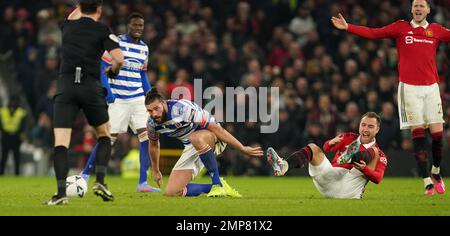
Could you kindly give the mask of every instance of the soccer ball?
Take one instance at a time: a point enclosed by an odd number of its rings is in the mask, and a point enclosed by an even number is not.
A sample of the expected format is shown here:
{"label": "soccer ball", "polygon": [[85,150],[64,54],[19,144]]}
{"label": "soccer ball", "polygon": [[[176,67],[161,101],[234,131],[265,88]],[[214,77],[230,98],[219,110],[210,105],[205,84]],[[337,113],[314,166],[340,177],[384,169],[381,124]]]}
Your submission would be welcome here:
{"label": "soccer ball", "polygon": [[87,192],[87,190],[88,190],[86,181],[79,175],[73,175],[66,178],[66,193],[67,197],[78,197],[82,198]]}

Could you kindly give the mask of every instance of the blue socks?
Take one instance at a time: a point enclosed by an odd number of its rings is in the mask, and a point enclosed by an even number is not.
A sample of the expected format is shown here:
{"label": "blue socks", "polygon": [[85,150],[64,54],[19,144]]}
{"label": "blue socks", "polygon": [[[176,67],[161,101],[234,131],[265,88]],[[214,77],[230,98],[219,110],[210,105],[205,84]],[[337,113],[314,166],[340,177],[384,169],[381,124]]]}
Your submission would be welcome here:
{"label": "blue socks", "polygon": [[187,197],[198,196],[201,194],[205,193],[209,193],[211,189],[212,185],[210,184],[195,184],[191,183],[186,186],[186,192],[185,196]]}
{"label": "blue socks", "polygon": [[204,152],[199,151],[199,156],[206,169],[212,180],[212,184],[214,185],[219,184],[222,186],[220,179],[218,168],[217,161],[212,149],[208,146],[204,149],[205,151],[201,150]]}
{"label": "blue socks", "polygon": [[[139,184],[142,184],[146,182],[148,177],[148,170],[150,167],[150,158],[148,150],[148,147],[149,141],[147,140],[140,143],[140,173]],[[98,142],[94,147],[89,157],[89,159],[86,164],[86,165],[81,174],[83,178],[87,181],[95,165],[95,159],[97,151],[98,146]]]}
{"label": "blue socks", "polygon": [[98,142],[94,147],[90,155],[85,167],[82,172],[81,174],[83,178],[87,181],[88,181],[91,171],[92,173],[93,168],[95,165],[95,159],[97,151],[98,146]]}
{"label": "blue socks", "polygon": [[147,172],[150,166],[150,157],[148,149],[149,141],[150,140],[147,140],[140,143],[140,173],[139,184],[143,184],[143,183],[147,182],[148,172]]}

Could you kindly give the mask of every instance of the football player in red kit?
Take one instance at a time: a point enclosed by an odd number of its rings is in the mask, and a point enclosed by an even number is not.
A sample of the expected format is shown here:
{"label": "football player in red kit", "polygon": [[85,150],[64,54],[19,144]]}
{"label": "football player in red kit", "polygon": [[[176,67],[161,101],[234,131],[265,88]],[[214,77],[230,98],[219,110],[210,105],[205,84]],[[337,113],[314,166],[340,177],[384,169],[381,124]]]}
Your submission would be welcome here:
{"label": "football player in red kit", "polygon": [[309,173],[316,187],[321,194],[327,197],[334,198],[350,198],[361,199],[364,192],[365,187],[369,180],[377,184],[382,180],[387,163],[387,159],[385,154],[381,150],[376,143],[375,137],[380,128],[380,118],[375,112],[369,112],[364,114],[360,122],[359,129],[359,135],[354,133],[343,133],[328,141],[324,145],[323,149],[328,152],[337,152],[332,162],[329,161],[320,147],[313,143],[309,144],[300,150],[294,153],[285,159],[281,158],[271,147],[267,151],[267,158],[274,170],[274,175],[279,176],[284,175],[290,166],[296,168],[302,167],[309,162]]}
{"label": "football player in red kit", "polygon": [[[450,30],[435,23],[429,23],[426,19],[430,11],[430,3],[425,0],[413,0],[411,9],[412,21],[401,20],[381,28],[371,28],[349,24],[340,13],[338,17],[332,17],[331,21],[337,29],[344,30],[353,34],[370,39],[385,38],[392,38],[396,40],[397,49],[399,57],[398,68],[399,72],[398,105],[401,129],[407,129],[411,131],[414,144],[414,155],[417,161],[419,173],[423,178],[426,195],[433,195],[435,189],[438,194],[445,194],[445,186],[440,174],[440,165],[442,157],[443,112],[439,88],[439,78],[436,66],[436,51],[440,42],[450,42]],[[427,154],[425,148],[425,131],[428,127],[432,138],[432,158],[431,179],[427,165]]]}

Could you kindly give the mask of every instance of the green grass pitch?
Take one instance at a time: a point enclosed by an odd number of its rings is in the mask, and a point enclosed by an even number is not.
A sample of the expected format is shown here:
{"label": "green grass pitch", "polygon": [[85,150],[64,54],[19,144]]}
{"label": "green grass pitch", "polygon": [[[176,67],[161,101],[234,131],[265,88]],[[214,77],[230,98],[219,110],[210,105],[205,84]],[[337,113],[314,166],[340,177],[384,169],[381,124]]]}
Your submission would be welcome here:
{"label": "green grass pitch", "polygon": [[[71,198],[68,206],[44,206],[40,204],[56,190],[54,177],[0,177],[0,215],[129,215],[202,216],[207,215],[230,216],[277,216],[326,215],[450,215],[450,200],[449,193],[442,195],[426,196],[422,195],[422,181],[418,178],[385,178],[379,186],[369,182],[363,200],[345,200],[329,199],[320,195],[315,188],[310,178],[304,177],[226,177],[227,182],[238,190],[244,197],[240,199],[228,198],[208,198],[204,195],[199,197],[185,198],[179,197],[171,198],[165,197],[160,193],[135,193],[136,180],[124,179],[108,176],[106,180],[116,199],[114,202],[104,202],[99,198],[93,195],[91,190],[93,179],[89,184],[89,191],[84,198]],[[208,178],[202,178],[199,182],[209,182]],[[450,183],[448,177],[445,182]]]}

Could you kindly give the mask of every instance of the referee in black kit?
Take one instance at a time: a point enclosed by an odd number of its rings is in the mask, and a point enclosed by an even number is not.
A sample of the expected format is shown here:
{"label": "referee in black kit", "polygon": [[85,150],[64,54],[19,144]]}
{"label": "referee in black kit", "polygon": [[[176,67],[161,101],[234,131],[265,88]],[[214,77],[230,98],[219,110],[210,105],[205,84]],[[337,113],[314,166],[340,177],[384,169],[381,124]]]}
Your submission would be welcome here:
{"label": "referee in black kit", "polygon": [[54,98],[54,133],[55,137],[54,156],[54,166],[58,191],[52,198],[43,204],[48,205],[61,205],[69,203],[66,194],[66,180],[68,172],[68,160],[67,155],[73,123],[80,109],[82,109],[90,125],[95,127],[98,143],[96,159],[96,182],[93,187],[94,194],[101,197],[105,201],[112,201],[114,198],[104,182],[108,163],[111,152],[111,147],[107,106],[99,77],[101,56],[106,49],[113,58],[113,64],[105,72],[111,77],[115,77],[119,71],[124,59],[119,47],[118,40],[104,24],[97,22],[100,18],[102,11],[102,0],[79,0],[77,7],[62,24],[62,56],[59,77],[57,83],[57,92]]}

